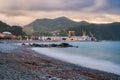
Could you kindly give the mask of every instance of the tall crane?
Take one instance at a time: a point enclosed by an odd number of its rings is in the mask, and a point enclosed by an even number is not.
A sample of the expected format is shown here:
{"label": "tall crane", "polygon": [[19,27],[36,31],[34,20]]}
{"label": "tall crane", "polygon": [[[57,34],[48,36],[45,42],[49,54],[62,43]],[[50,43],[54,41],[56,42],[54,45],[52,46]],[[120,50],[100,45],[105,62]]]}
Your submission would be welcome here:
{"label": "tall crane", "polygon": [[94,37],[93,33],[90,32],[90,36],[93,37]]}
{"label": "tall crane", "polygon": [[75,36],[75,31],[68,31],[68,37]]}
{"label": "tall crane", "polygon": [[86,32],[84,31],[82,31],[83,35],[81,36],[86,36]]}

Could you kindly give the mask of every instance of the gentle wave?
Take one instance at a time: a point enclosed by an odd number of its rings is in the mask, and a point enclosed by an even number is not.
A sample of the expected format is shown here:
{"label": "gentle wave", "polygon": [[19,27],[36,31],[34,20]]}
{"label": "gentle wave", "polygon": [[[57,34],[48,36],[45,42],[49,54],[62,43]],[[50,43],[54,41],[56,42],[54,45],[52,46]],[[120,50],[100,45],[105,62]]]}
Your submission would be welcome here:
{"label": "gentle wave", "polygon": [[118,65],[109,61],[105,60],[96,59],[94,58],[88,57],[81,55],[70,54],[66,52],[62,51],[55,50],[57,49],[55,48],[33,48],[31,49],[39,53],[53,58],[61,60],[67,62],[75,64],[86,67],[99,70],[113,73],[120,75],[120,70],[119,72],[120,68],[120,65]]}

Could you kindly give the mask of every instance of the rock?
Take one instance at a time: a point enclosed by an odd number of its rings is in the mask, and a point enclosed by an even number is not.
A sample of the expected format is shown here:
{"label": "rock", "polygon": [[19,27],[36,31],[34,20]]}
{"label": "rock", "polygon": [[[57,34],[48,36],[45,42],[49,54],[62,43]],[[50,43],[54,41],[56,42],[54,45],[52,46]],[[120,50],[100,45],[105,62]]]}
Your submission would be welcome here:
{"label": "rock", "polygon": [[67,43],[62,43],[57,46],[61,47],[73,47],[73,46]]}
{"label": "rock", "polygon": [[55,44],[51,44],[50,46],[53,47],[57,47],[59,45]]}
{"label": "rock", "polygon": [[22,45],[27,45],[24,43],[22,43]]}
{"label": "rock", "polygon": [[[55,44],[42,44],[32,43],[34,44],[29,44],[29,46],[34,47],[56,47],[60,48],[73,47],[78,48],[78,46],[74,46],[67,43]],[[22,45],[26,45],[24,44],[26,43],[22,44]]]}

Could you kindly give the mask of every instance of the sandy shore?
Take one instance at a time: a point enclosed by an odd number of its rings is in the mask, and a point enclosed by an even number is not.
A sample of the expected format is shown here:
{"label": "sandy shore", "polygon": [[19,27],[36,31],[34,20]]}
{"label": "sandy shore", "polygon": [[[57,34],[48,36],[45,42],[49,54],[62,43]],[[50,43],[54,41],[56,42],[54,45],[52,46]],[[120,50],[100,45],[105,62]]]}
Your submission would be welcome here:
{"label": "sandy shore", "polygon": [[29,48],[29,47],[22,46],[9,44],[10,43],[0,43],[0,80],[120,80],[120,76],[115,74],[104,72],[87,68],[83,67],[68,63],[51,58],[37,53]]}

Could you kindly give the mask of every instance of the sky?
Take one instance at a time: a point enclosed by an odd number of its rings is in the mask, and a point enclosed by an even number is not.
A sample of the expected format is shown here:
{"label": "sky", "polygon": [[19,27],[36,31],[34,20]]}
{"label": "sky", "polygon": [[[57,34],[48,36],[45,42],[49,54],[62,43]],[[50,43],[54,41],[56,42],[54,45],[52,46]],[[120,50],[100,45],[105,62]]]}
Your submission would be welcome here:
{"label": "sky", "polygon": [[11,25],[25,25],[35,20],[36,19],[49,18],[54,19],[52,18],[62,17],[64,16],[76,21],[86,21],[94,23],[107,23],[116,22],[120,22],[120,0],[0,0],[0,20],[7,23]]}

